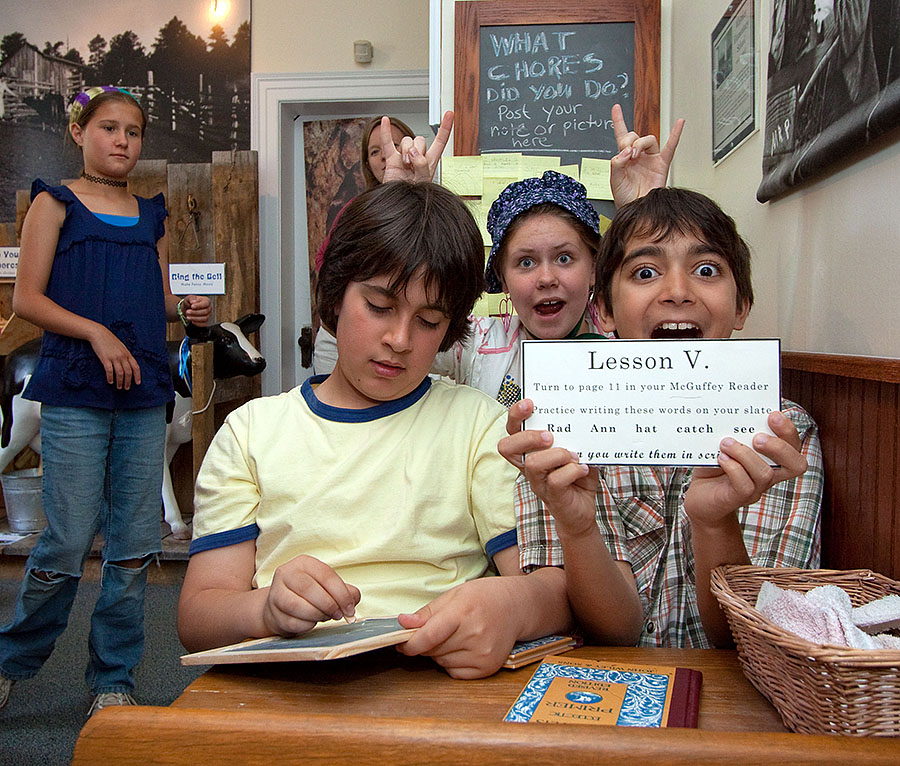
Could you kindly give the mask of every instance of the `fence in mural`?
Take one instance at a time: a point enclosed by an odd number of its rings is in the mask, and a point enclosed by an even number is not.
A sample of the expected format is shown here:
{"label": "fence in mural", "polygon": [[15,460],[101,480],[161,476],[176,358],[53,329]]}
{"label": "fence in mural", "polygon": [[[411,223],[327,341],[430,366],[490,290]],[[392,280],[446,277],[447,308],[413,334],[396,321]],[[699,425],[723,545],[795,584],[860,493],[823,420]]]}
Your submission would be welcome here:
{"label": "fence in mural", "polygon": [[191,99],[178,98],[173,94],[154,86],[128,88],[140,100],[148,116],[148,124],[156,123],[174,133],[195,135],[201,143],[207,143],[218,149],[246,149],[249,145],[249,117],[250,109],[249,92],[241,93],[237,86],[216,92],[206,89]]}
{"label": "fence in mural", "polygon": [[[249,145],[249,119],[250,109],[249,88],[240,88],[236,85],[216,91],[208,87],[189,98],[178,98],[174,93],[152,85],[135,86],[121,85],[139,99],[147,114],[149,124],[176,134],[190,135],[213,149],[230,150],[246,149]],[[39,120],[63,131],[66,119],[59,106],[70,101],[77,89],[72,93],[62,94],[43,89],[36,95],[35,84],[12,77],[5,77],[0,88],[0,118],[13,121]]]}

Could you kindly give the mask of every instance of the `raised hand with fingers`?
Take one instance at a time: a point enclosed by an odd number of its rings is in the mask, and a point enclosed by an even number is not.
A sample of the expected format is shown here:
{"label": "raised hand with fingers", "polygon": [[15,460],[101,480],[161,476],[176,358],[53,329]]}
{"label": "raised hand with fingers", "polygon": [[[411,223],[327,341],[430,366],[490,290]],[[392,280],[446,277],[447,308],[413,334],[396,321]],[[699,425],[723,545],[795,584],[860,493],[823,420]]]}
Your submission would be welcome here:
{"label": "raised hand with fingers", "polygon": [[685,123],[684,119],[677,119],[664,148],[660,149],[657,138],[653,135],[641,136],[627,128],[621,106],[617,104],[612,107],[612,118],[615,135],[619,152],[611,161],[610,184],[616,206],[619,207],[643,196],[652,189],[665,187],[670,165],[675,153]]}
{"label": "raised hand with fingers", "polygon": [[[807,461],[800,449],[800,438],[794,425],[783,413],[776,411],[769,414],[768,423],[775,436],[757,433],[752,440],[760,455],[748,446],[729,438],[721,441],[718,467],[699,467],[694,469],[692,481],[684,499],[685,509],[693,522],[715,526],[735,513],[738,508],[757,502],[764,492],[776,484],[801,475],[807,469]],[[772,466],[762,456],[769,458],[778,465]]]}
{"label": "raised hand with fingers", "polygon": [[535,494],[544,504],[556,521],[557,530],[561,536],[582,534],[595,527],[595,498],[598,482],[598,475],[596,469],[580,463],[577,455],[563,448],[553,447],[553,435],[546,431],[520,430],[522,424],[533,412],[533,403],[527,398],[509,408],[507,422],[508,435],[498,443],[498,450],[507,461],[519,468],[529,482]]}
{"label": "raised hand with fingers", "polygon": [[[499,441],[498,449],[507,461],[520,468],[535,495],[552,517],[565,560],[566,593],[574,615],[583,630],[600,643],[631,644],[637,640],[642,625],[642,609],[633,574],[628,563],[613,558],[597,527],[596,500],[600,480],[598,468],[581,464],[576,455],[566,449],[553,447],[553,437],[548,431],[520,430],[523,423],[533,412],[533,401],[525,399],[509,408],[507,423],[508,436]],[[526,503],[524,514],[528,517],[530,504]],[[597,593],[602,583],[602,595]]]}
{"label": "raised hand with fingers", "polygon": [[380,129],[382,140],[382,150],[385,161],[384,183],[400,180],[414,182],[430,182],[433,178],[439,161],[448,141],[453,125],[453,111],[447,111],[444,115],[436,135],[430,147],[426,147],[426,139],[420,135],[414,139],[407,136],[403,137],[398,151],[392,140],[390,120],[387,116],[383,117]]}

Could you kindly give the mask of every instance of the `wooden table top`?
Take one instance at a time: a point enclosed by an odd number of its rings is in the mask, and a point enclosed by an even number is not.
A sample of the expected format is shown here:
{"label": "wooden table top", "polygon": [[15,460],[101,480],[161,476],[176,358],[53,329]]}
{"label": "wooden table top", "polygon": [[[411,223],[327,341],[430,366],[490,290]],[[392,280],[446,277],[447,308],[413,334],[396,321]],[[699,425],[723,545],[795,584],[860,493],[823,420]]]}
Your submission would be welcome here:
{"label": "wooden table top", "polygon": [[566,655],[622,663],[689,667],[703,672],[698,729],[651,729],[626,727],[503,723],[503,717],[535,669],[533,665],[474,681],[454,681],[428,658],[407,658],[390,648],[345,659],[319,662],[265,663],[215,667],[193,682],[169,708],[136,706],[104,709],[87,721],[76,745],[72,766],[112,763],[122,766],[225,764],[229,766],[270,766],[351,763],[355,766],[427,765],[432,766],[590,766],[619,760],[665,766],[740,766],[744,764],[894,766],[900,763],[900,740],[786,733],[777,712],[745,679],[734,651],[583,647]]}
{"label": "wooden table top", "polygon": [[[488,678],[470,681],[453,680],[430,659],[404,657],[391,648],[344,659],[316,662],[266,663],[214,667],[193,682],[172,705],[178,707],[295,713],[299,710],[324,714],[358,715],[395,718],[432,718],[445,721],[500,722],[537,667],[537,663],[514,670],[502,670]],[[631,647],[582,647],[563,655],[618,663],[645,664],[695,668],[703,673],[699,728],[722,731],[786,731],[776,710],[752,687],[742,672],[735,651],[719,650],[640,649]]]}

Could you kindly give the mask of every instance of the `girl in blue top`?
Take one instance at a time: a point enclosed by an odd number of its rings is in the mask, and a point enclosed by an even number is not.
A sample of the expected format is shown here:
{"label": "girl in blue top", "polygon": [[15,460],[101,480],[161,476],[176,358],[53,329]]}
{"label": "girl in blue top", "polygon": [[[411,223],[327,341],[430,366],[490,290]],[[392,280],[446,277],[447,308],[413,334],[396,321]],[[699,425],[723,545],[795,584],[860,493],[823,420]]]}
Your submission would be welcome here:
{"label": "girl in blue top", "polygon": [[85,561],[98,531],[103,537],[101,591],[92,616],[86,680],[95,698],[90,713],[110,704],[132,704],[133,672],[143,650],[143,610],[147,565],[160,551],[160,516],[166,405],[174,396],[167,356],[165,322],[179,319],[205,325],[210,313],[210,300],[203,296],[175,297],[169,290],[163,194],[147,200],[127,193],[127,177],[139,158],[147,117],[129,92],[108,86],[93,88],[76,96],[70,115],[69,134],[83,154],[84,171],[71,185],[52,187],[37,179],[32,186],[32,205],[24,221],[13,311],[44,329],[40,359],[22,396],[41,402],[43,501],[48,524],[30,554],[11,623],[0,629],[0,708],[5,704],[13,681],[28,679],[38,672],[65,627]]}

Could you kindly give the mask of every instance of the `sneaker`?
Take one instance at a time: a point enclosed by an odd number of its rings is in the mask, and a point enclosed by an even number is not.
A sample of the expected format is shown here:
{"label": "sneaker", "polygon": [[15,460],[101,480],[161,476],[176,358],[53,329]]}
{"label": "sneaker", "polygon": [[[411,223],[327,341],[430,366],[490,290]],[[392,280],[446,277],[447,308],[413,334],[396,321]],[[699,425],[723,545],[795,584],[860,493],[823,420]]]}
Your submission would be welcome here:
{"label": "sneaker", "polygon": [[88,718],[100,710],[106,707],[136,705],[137,704],[133,697],[129,694],[121,692],[110,692],[97,694],[88,713]]}
{"label": "sneaker", "polygon": [[0,675],[0,710],[4,707],[8,701],[11,689],[14,683],[14,681],[5,677],[5,676]]}

